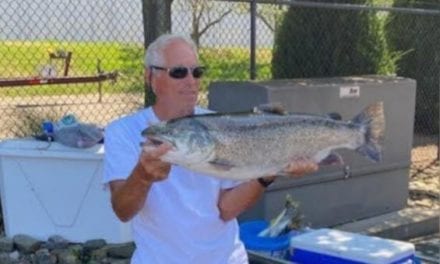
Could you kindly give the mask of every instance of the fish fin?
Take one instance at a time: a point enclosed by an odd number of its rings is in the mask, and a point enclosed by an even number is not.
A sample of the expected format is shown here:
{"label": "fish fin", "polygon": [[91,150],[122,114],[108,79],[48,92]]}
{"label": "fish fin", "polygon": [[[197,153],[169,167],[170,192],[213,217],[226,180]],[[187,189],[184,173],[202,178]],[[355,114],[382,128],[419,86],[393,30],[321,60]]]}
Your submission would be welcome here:
{"label": "fish fin", "polygon": [[363,155],[366,156],[372,160],[376,162],[378,162],[382,160],[382,155],[380,146],[371,142],[369,144],[365,144],[358,148],[357,151]]}
{"label": "fish fin", "polygon": [[281,103],[269,103],[267,104],[262,104],[257,106],[253,108],[253,112],[259,114],[263,113],[267,113],[281,115],[287,115],[288,113],[284,108]]}
{"label": "fish fin", "polygon": [[381,144],[383,140],[385,128],[385,119],[383,106],[383,102],[377,102],[368,106],[368,107],[358,115],[352,119],[353,123],[361,126],[361,128],[364,132],[365,139],[365,143],[356,149],[361,154],[376,162],[382,161],[382,155]]}
{"label": "fish fin", "polygon": [[339,113],[335,112],[329,112],[331,113],[327,113],[325,116],[331,119],[340,121],[341,119],[342,121],[342,117]]}
{"label": "fish fin", "polygon": [[209,162],[209,164],[210,164],[216,168],[216,169],[224,171],[227,171],[233,168],[235,166],[230,161],[222,159],[216,159],[214,160]]}
{"label": "fish fin", "polygon": [[343,165],[344,163],[342,158],[338,153],[332,152],[328,155],[328,156],[319,162],[319,165]]}

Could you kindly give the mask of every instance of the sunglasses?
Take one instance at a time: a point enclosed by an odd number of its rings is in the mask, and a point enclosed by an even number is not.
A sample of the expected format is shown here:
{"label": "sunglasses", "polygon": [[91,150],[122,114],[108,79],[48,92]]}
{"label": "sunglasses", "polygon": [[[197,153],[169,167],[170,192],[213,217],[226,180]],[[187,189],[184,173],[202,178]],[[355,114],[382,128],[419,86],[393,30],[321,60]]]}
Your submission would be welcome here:
{"label": "sunglasses", "polygon": [[192,75],[192,76],[197,79],[202,77],[204,73],[205,69],[205,67],[201,66],[191,67],[179,66],[168,68],[152,65],[154,66],[149,66],[153,69],[161,70],[166,71],[168,72],[169,76],[175,79],[181,79],[185,78],[188,74],[190,71]]}

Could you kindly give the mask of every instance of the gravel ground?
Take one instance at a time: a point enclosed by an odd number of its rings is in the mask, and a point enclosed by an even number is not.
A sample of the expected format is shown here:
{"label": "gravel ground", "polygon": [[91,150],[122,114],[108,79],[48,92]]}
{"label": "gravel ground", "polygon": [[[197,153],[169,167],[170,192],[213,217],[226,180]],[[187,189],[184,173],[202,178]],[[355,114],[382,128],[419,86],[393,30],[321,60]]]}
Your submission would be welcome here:
{"label": "gravel ground", "polygon": [[412,163],[410,172],[409,195],[408,206],[413,207],[420,207],[440,210],[440,172],[439,161],[436,160],[437,154],[437,145],[427,145],[414,148],[412,151]]}
{"label": "gravel ground", "polygon": [[[436,161],[437,155],[437,146],[434,144],[416,147],[412,151],[412,163],[410,173],[409,192],[408,207],[414,207],[425,208],[429,209],[440,210],[440,173],[439,160]],[[411,239],[410,242],[414,244],[421,263],[433,264],[434,263],[440,263],[440,233],[437,233]]]}

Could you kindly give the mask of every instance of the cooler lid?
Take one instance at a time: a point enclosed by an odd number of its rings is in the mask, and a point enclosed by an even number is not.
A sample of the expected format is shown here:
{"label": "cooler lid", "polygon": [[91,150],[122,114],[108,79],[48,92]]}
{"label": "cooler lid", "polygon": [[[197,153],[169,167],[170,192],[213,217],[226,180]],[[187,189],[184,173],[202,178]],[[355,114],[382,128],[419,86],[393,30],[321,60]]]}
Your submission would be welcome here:
{"label": "cooler lid", "polygon": [[299,249],[324,255],[332,256],[344,259],[362,262],[363,263],[392,263],[406,257],[414,255],[415,249],[413,244],[405,242],[358,234],[331,229],[324,228],[308,232],[301,235],[295,236],[291,239],[291,247],[294,249]]}
{"label": "cooler lid", "polygon": [[103,157],[104,153],[104,144],[98,144],[89,148],[75,148],[63,145],[57,142],[49,142],[36,140],[32,138],[23,138],[21,139],[9,139],[0,141],[0,156],[16,156],[33,157],[70,158],[83,159],[87,158],[98,159]]}

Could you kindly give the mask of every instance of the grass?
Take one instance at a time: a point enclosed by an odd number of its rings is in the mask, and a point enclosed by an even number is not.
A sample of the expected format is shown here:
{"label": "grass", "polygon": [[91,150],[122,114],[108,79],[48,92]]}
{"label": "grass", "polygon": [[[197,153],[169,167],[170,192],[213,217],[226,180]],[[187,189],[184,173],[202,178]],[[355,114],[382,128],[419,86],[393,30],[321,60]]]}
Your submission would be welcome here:
{"label": "grass", "polygon": [[[125,45],[121,43],[79,42],[41,41],[26,42],[28,41],[7,41],[0,43],[0,78],[30,78],[38,76],[41,69],[44,65],[50,64],[54,66],[57,72],[57,76],[62,76],[64,65],[64,61],[60,59],[54,59],[50,60],[49,53],[59,50],[68,51],[72,51],[72,58],[69,69],[69,76],[92,76],[98,74],[98,61],[100,61],[100,68],[104,71],[123,70],[127,63],[134,63],[131,61],[127,61],[124,56],[124,48],[130,47],[130,44]],[[94,93],[98,91],[98,83],[93,84],[46,85],[30,86],[25,86],[13,88],[1,88],[0,93],[1,96],[46,95],[75,94]],[[103,86],[103,92],[124,92],[131,86],[130,84],[137,78],[127,78],[122,77],[115,85],[109,85],[107,81]],[[142,66],[142,59],[140,59],[140,66]]]}
{"label": "grass", "polygon": [[[41,66],[49,63],[49,52],[53,52],[59,50],[70,51],[73,53],[70,71],[71,75],[76,75],[96,73],[96,67],[98,58],[102,60],[102,68],[120,68],[122,61],[118,60],[122,44],[116,43],[82,42],[37,41],[7,41],[0,44],[0,73],[6,73],[11,76],[19,76],[24,73],[37,75],[38,70]],[[57,64],[60,62],[53,61]]]}
{"label": "grass", "polygon": [[[108,81],[103,84],[103,93],[139,92],[143,90],[143,48],[141,44],[120,43],[112,42],[66,42],[52,40],[54,41],[6,41],[0,42],[0,78],[28,78],[38,76],[42,67],[49,64],[54,65],[59,77],[63,71],[63,60],[49,59],[49,53],[60,50],[73,52],[72,58],[69,69],[69,76],[97,75],[97,67],[99,59],[101,69],[105,71],[118,71],[121,75],[117,82],[111,85]],[[202,82],[202,89],[205,91],[210,82],[218,80],[249,80],[249,48],[201,48],[200,53],[201,64],[208,66],[208,71]],[[97,93],[99,84],[89,84],[47,85],[12,87],[4,87],[0,89],[0,96],[25,96]],[[261,79],[267,79],[271,77],[270,65],[271,59],[271,50],[266,48],[257,50],[257,76]]]}

